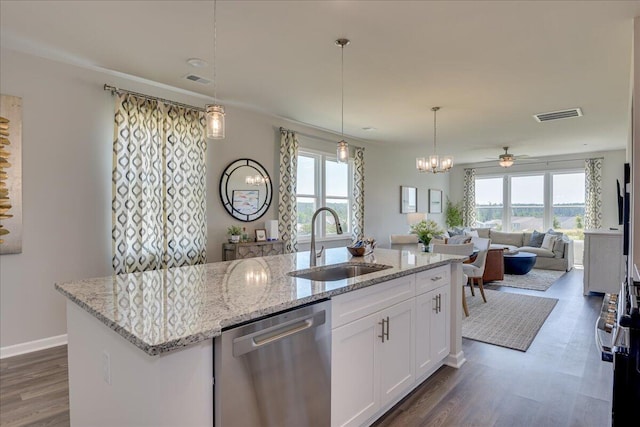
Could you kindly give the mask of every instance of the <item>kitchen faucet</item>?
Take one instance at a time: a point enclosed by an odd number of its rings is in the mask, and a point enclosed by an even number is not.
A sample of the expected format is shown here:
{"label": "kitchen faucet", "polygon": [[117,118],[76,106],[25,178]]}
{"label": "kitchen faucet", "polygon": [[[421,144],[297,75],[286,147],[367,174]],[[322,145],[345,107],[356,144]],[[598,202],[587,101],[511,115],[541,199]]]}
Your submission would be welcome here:
{"label": "kitchen faucet", "polygon": [[335,221],[337,234],[343,234],[343,232],[338,215],[335,210],[328,207],[321,207],[316,210],[312,217],[311,224],[311,234],[310,257],[310,267],[316,266],[316,259],[319,254],[316,254],[315,245],[315,221],[317,216],[322,210],[330,212],[333,216]]}

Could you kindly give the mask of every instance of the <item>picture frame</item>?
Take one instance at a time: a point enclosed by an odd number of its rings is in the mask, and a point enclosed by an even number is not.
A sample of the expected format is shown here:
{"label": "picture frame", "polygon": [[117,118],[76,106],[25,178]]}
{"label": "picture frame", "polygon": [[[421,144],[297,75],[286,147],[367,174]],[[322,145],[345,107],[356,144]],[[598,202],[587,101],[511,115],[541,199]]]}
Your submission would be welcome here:
{"label": "picture frame", "polygon": [[232,195],[232,203],[233,211],[237,212],[243,215],[249,215],[253,214],[258,211],[259,197],[259,190],[233,190]]}
{"label": "picture frame", "polygon": [[417,213],[417,187],[401,186],[400,189],[400,213]]}
{"label": "picture frame", "polygon": [[255,238],[256,242],[262,241],[266,241],[266,229],[256,229],[255,232]]}
{"label": "picture frame", "polygon": [[429,201],[429,208],[428,213],[442,213],[442,190],[434,189],[429,189],[428,195]]}

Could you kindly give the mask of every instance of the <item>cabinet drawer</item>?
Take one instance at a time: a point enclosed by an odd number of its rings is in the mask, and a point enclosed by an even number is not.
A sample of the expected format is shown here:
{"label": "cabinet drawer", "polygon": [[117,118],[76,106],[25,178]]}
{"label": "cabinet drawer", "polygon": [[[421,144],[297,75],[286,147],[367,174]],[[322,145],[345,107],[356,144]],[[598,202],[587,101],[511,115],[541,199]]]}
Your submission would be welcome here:
{"label": "cabinet drawer", "polygon": [[448,265],[416,273],[416,295],[419,295],[445,285],[449,284],[451,267]]}
{"label": "cabinet drawer", "polygon": [[406,276],[394,279],[361,289],[336,296],[332,300],[332,329],[343,325],[415,296],[415,275],[411,274]]}

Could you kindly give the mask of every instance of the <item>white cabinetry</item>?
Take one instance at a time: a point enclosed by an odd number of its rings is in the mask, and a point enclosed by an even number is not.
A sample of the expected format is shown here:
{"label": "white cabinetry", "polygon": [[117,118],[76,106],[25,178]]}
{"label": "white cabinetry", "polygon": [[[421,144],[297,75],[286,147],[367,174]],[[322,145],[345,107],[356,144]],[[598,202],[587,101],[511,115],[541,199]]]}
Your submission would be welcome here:
{"label": "white cabinetry", "polygon": [[613,293],[619,293],[623,277],[624,265],[622,251],[622,232],[613,230],[587,230],[584,234],[584,263],[583,292],[585,296],[590,292]]}
{"label": "white cabinetry", "polygon": [[450,265],[410,275],[334,297],[332,307],[332,426],[357,426],[369,424],[401,399],[424,379],[444,363],[450,349]]}
{"label": "white cabinetry", "polygon": [[424,376],[428,376],[440,366],[443,359],[450,353],[450,325],[449,292],[450,287],[449,266],[423,272],[416,274],[416,284],[417,296],[415,300],[416,306],[416,325],[415,350],[416,376],[419,380]]}

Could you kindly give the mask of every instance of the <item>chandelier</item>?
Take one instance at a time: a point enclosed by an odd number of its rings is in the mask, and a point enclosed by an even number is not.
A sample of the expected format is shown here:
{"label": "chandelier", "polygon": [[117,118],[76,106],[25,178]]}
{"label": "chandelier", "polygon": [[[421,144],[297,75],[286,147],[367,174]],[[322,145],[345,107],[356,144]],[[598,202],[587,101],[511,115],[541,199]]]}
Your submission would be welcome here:
{"label": "chandelier", "polygon": [[217,39],[217,35],[216,20],[217,16],[216,7],[216,1],[214,0],[214,29],[213,52],[213,72],[214,104],[209,104],[205,105],[206,129],[206,137],[210,139],[225,139],[225,114],[224,107],[216,103],[217,97],[216,57]]}
{"label": "chandelier", "polygon": [[433,148],[433,154],[427,158],[421,157],[416,158],[416,168],[421,173],[427,172],[436,173],[448,172],[453,167],[453,157],[449,155],[443,156],[438,156],[436,149],[436,114],[440,107],[432,107],[431,109],[434,113],[434,125]]}

